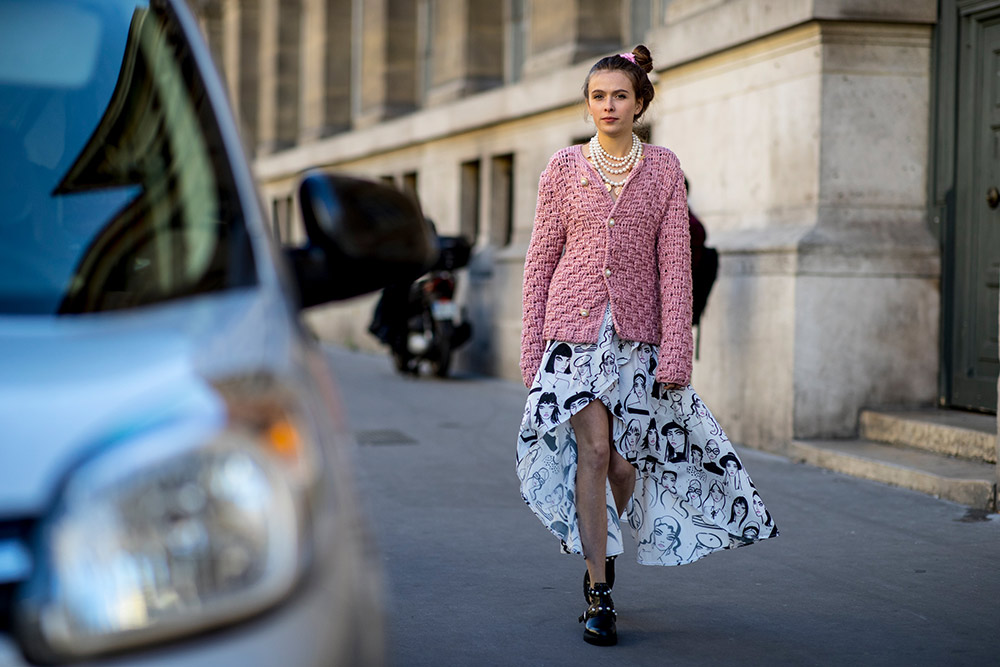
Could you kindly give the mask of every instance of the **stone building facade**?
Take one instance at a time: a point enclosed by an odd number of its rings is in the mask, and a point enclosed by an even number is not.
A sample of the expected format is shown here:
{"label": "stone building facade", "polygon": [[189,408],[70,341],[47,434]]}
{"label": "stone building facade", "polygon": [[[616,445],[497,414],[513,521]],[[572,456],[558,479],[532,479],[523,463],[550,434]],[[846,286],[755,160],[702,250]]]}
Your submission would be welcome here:
{"label": "stone building facade", "polygon": [[[442,233],[463,233],[475,240],[476,253],[461,296],[476,332],[458,363],[475,370],[518,379],[522,267],[532,223],[538,177],[553,151],[593,135],[582,105],[581,85],[590,65],[598,58],[644,42],[654,54],[656,97],[645,118],[652,141],[676,151],[691,183],[690,201],[721,255],[721,270],[701,325],[693,382],[737,442],[778,450],[792,439],[853,436],[862,406],[951,405],[955,353],[955,298],[941,288],[967,251],[953,247],[967,222],[954,216],[964,192],[962,147],[953,140],[968,90],[953,75],[971,24],[986,26],[1000,11],[1000,2],[939,0],[191,0],[221,66],[280,239],[294,241],[301,236],[293,198],[301,173],[315,167],[381,179],[413,193]],[[366,330],[372,297],[310,313],[321,335],[357,346],[377,348]],[[987,280],[972,301],[993,309],[980,317],[993,355],[982,366],[994,389],[969,408],[996,410],[997,293]]]}

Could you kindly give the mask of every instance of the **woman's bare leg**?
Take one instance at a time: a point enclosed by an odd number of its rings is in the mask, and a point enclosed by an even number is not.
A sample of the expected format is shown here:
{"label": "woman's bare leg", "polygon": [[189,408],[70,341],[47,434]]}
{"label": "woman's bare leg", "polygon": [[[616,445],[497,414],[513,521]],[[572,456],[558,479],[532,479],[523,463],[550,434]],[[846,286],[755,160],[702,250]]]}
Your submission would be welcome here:
{"label": "woman's bare leg", "polygon": [[592,584],[606,582],[605,563],[607,539],[606,487],[611,452],[608,413],[606,407],[599,401],[595,400],[569,419],[576,436],[578,452],[578,465],[576,479],[576,504],[580,526],[581,539],[586,563]]}
{"label": "woman's bare leg", "polygon": [[608,477],[619,517],[621,517],[634,491],[636,479],[635,468],[625,459],[621,456],[615,448],[611,446]]}

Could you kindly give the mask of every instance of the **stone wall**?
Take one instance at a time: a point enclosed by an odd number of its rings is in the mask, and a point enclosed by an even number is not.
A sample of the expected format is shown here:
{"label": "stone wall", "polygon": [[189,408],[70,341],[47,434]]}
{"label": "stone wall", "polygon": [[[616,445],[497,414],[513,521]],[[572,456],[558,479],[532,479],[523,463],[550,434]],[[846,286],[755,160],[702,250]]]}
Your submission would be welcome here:
{"label": "stone wall", "polygon": [[[676,151],[691,182],[691,205],[709,229],[709,243],[721,250],[721,271],[702,323],[694,383],[736,441],[779,451],[791,437],[846,436],[855,432],[858,408],[868,405],[930,403],[935,399],[938,357],[938,249],[925,221],[930,85],[930,50],[936,3],[931,0],[789,0],[780,3],[745,0],[678,0],[649,3],[660,18],[645,35],[657,66],[657,98],[648,114],[653,141]],[[469,0],[426,0],[413,4],[448,40],[448,47],[421,53],[420,15],[408,18],[397,0],[351,3],[355,59],[349,69],[354,111],[350,130],[319,137],[257,159],[256,168],[267,200],[290,196],[302,171],[317,167],[415,184],[423,207],[443,234],[469,227],[461,209],[471,186],[479,189],[479,230],[474,263],[462,276],[462,299],[474,320],[476,334],[456,365],[518,379],[521,271],[532,222],[538,176],[553,151],[591,134],[580,99],[580,86],[594,58],[622,48],[631,3],[578,0],[559,4],[524,1],[527,43],[522,73],[503,70],[512,60],[495,44],[512,30],[492,28],[495,17],[476,14]],[[309,320],[324,337],[378,350],[365,328],[375,299],[368,297],[310,312]],[[502,165],[512,173],[512,233],[507,244],[502,211],[490,197]],[[483,44],[482,61],[460,59]],[[305,15],[316,1],[302,0]]]}

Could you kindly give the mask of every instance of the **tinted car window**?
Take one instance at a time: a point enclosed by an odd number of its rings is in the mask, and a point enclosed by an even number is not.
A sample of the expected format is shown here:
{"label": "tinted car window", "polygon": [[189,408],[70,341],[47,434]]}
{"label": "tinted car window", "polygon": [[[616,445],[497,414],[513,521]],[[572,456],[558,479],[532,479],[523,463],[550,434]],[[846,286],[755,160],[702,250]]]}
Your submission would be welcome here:
{"label": "tinted car window", "polygon": [[81,313],[136,307],[184,296],[251,284],[255,281],[250,245],[216,121],[186,45],[164,19],[168,9],[156,1],[117,0],[58,2],[47,0],[0,0],[0,313],[51,314]]}

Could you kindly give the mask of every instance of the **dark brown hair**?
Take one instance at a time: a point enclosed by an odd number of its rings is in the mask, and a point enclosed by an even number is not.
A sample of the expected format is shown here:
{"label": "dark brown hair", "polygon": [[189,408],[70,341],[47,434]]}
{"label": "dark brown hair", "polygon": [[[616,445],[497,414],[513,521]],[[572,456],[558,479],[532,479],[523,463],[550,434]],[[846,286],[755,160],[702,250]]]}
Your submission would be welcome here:
{"label": "dark brown hair", "polygon": [[653,68],[651,53],[646,46],[639,44],[631,52],[635,60],[634,63],[620,55],[614,55],[603,58],[593,65],[586,78],[583,89],[584,100],[587,101],[589,97],[589,83],[592,76],[599,71],[621,71],[627,75],[633,84],[633,89],[637,98],[642,100],[642,108],[634,117],[634,121],[639,119],[649,106],[655,94],[653,86],[649,79],[648,74]]}

